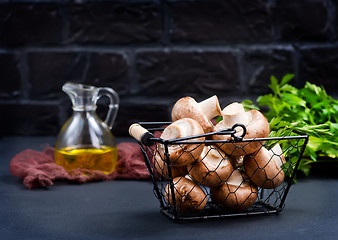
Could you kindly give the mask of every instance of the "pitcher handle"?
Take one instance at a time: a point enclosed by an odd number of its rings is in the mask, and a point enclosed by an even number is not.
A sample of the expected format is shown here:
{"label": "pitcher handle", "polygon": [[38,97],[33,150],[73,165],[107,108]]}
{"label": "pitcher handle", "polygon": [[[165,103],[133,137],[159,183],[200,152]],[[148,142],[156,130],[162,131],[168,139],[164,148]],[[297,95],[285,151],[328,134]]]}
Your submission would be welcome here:
{"label": "pitcher handle", "polygon": [[109,107],[106,118],[104,121],[108,126],[111,130],[113,126],[116,118],[119,106],[119,97],[116,91],[111,88],[105,87],[101,88],[99,88],[98,97],[106,96],[109,97],[110,101]]}

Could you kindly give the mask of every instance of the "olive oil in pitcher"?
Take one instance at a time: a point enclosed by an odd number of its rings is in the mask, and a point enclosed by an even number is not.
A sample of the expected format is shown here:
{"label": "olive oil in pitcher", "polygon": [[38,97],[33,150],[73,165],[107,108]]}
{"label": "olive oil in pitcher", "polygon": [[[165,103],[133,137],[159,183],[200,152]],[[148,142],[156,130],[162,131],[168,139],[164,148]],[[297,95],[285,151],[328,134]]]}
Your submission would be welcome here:
{"label": "olive oil in pitcher", "polygon": [[[119,99],[117,93],[112,88],[99,88],[87,85],[72,83],[66,83],[62,89],[68,94],[72,101],[73,107],[73,114],[64,125],[61,130],[57,139],[55,147],[55,163],[62,166],[68,171],[76,169],[100,170],[107,174],[111,173],[115,169],[117,161],[117,151],[115,139],[111,131],[117,112]],[[101,120],[96,113],[96,101],[102,96],[108,96],[110,100],[109,110],[105,121]]]}
{"label": "olive oil in pitcher", "polygon": [[116,161],[112,161],[112,159],[117,159],[117,147],[103,146],[99,149],[95,148],[90,148],[83,146],[85,147],[74,148],[76,147],[68,147],[58,150],[56,150],[55,155],[55,160],[56,164],[63,166],[67,171],[78,168],[92,170],[100,170],[107,174],[111,172],[115,169],[116,165]]}

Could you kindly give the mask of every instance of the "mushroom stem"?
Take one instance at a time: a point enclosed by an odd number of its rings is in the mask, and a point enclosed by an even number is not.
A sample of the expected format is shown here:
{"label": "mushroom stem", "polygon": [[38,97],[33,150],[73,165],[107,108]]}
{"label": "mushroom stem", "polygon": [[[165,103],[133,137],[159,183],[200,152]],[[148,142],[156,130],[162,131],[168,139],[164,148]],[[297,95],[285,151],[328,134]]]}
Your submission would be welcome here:
{"label": "mushroom stem", "polygon": [[242,184],[244,180],[241,173],[237,168],[236,170],[234,170],[227,181],[227,185],[228,184],[236,186],[240,186]]}
{"label": "mushroom stem", "polygon": [[209,120],[213,119],[214,117],[222,115],[221,114],[221,110],[218,99],[216,95],[215,95],[211,97],[202,101],[202,102],[197,103],[201,110],[205,115],[205,117]]}
{"label": "mushroom stem", "polygon": [[279,168],[277,169],[281,169],[283,164],[286,162],[284,157],[283,155],[283,151],[280,146],[281,145],[277,144],[269,151],[272,155],[273,153],[273,160],[275,161],[276,165]]}
{"label": "mushroom stem", "polygon": [[223,122],[224,126],[229,128],[233,126],[234,124],[239,123],[243,124],[246,126],[249,124],[250,120],[248,115],[245,111],[243,105],[237,102],[234,102],[226,107],[222,110]]}

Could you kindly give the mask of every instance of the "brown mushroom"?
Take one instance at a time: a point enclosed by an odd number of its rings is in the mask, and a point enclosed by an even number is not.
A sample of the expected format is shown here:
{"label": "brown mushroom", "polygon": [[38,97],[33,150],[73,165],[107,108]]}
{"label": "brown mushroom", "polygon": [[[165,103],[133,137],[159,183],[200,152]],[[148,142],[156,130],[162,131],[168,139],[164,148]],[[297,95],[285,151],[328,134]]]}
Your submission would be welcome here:
{"label": "brown mushroom", "polygon": [[[157,172],[165,178],[168,179],[170,178],[169,174],[168,165],[165,161],[166,160],[162,160],[161,156],[158,154],[157,153],[154,157],[154,166]],[[172,179],[176,177],[183,176],[187,174],[188,174],[187,167],[187,166],[176,167],[176,166],[170,164],[171,175]]]}
{"label": "brown mushroom", "polygon": [[[200,186],[196,185],[193,181],[185,177],[178,177],[173,179],[174,189],[174,197],[176,206],[179,211],[184,212],[195,211],[202,210],[206,206],[207,200],[207,196]],[[165,197],[167,201],[173,208],[174,204],[173,197],[170,185],[170,183],[165,186]]]}
{"label": "brown mushroom", "polygon": [[244,168],[247,175],[253,183],[260,187],[269,189],[278,187],[284,180],[284,172],[281,166],[285,163],[285,159],[283,155],[283,152],[279,144],[277,144],[268,151],[264,146],[256,153],[252,155],[245,156],[244,163]]}
{"label": "brown mushroom", "polygon": [[201,102],[197,103],[194,98],[190,97],[184,97],[178,100],[175,104],[172,110],[172,121],[175,121],[179,119],[186,118],[191,118],[197,121],[202,127],[205,133],[212,132],[214,126],[211,120],[215,117],[221,115],[221,110],[218,99],[216,95],[215,95]]}
{"label": "brown mushroom", "polygon": [[257,187],[250,182],[244,179],[241,172],[238,170],[234,170],[227,182],[224,183],[220,186],[215,188],[211,188],[210,192],[212,201],[223,206],[224,208],[239,211],[247,209],[251,207],[255,202],[258,196],[258,191]]}
{"label": "brown mushroom", "polygon": [[[193,162],[198,159],[203,149],[204,144],[198,143],[195,144],[191,143],[186,143],[182,144],[176,144],[168,145],[168,150],[170,162],[177,167],[186,165]],[[183,118],[172,123],[165,128],[161,136],[162,139],[167,140],[171,140],[179,138],[188,137],[202,134],[204,133],[202,128],[198,122],[192,119],[188,118]],[[165,149],[164,144],[159,144],[157,148],[158,153],[161,155],[162,159],[165,159]],[[197,137],[186,141],[204,141],[206,137]]]}
{"label": "brown mushroom", "polygon": [[[267,120],[264,115],[260,112],[256,110],[251,110],[246,113],[241,103],[233,103],[228,106],[222,110],[223,120],[218,123],[214,128],[215,131],[219,131],[230,128],[237,123],[243,124],[246,128],[246,133],[243,139],[266,138],[269,134],[269,124]],[[265,141],[252,141],[248,142],[238,142],[221,144],[221,143],[218,144],[221,149],[227,154],[233,156],[239,156],[244,155],[251,154],[257,151],[263,145]],[[213,135],[213,140],[227,140],[231,139],[231,135]],[[242,136],[242,128],[236,128],[237,131],[236,136]]]}
{"label": "brown mushroom", "polygon": [[209,187],[213,187],[218,186],[228,178],[233,170],[233,168],[227,156],[216,146],[205,146],[199,160],[192,163],[187,166],[189,174],[194,181],[202,184]]}

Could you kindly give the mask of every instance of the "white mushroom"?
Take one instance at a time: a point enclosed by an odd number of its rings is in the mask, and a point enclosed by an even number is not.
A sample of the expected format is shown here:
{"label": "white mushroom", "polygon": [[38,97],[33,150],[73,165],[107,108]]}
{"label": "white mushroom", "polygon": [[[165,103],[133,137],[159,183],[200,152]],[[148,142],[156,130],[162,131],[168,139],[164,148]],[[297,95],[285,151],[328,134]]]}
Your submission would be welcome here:
{"label": "white mushroom", "polygon": [[265,188],[269,188],[269,189],[278,187],[284,180],[284,172],[281,166],[285,163],[285,159],[283,155],[283,152],[279,144],[277,144],[270,150],[268,150],[263,146],[257,153],[250,155],[245,156],[244,163],[244,168],[247,175],[253,183],[260,187]]}
{"label": "white mushroom", "polygon": [[187,168],[190,175],[194,181],[202,184],[209,187],[213,187],[218,186],[228,178],[233,170],[233,168],[227,156],[216,146],[205,146],[199,160],[196,161],[188,165]]}
{"label": "white mushroom", "polygon": [[[177,167],[186,165],[193,162],[198,159],[203,149],[204,145],[200,143],[196,144],[188,143],[178,144],[168,145],[168,150],[170,162]],[[188,118],[183,118],[172,123],[166,127],[162,133],[161,138],[165,140],[171,140],[179,138],[188,137],[203,134],[204,132],[202,128],[198,122],[192,119]],[[157,148],[158,153],[161,155],[162,159],[165,159],[165,149],[164,144],[159,144]],[[197,137],[192,139],[184,141],[203,141],[206,139],[203,137]]]}
{"label": "white mushroom", "polygon": [[[201,210],[206,206],[207,200],[207,196],[200,186],[197,185],[191,180],[186,177],[178,177],[173,179],[174,189],[174,195],[176,205],[178,210],[182,212],[196,211]],[[173,197],[171,189],[170,184],[167,184],[165,188],[165,198],[173,208]]]}
{"label": "white mushroom", "polygon": [[237,210],[244,210],[250,208],[255,202],[258,196],[258,191],[257,187],[252,184],[244,179],[241,172],[238,170],[234,170],[227,182],[224,183],[220,186],[215,188],[211,188],[210,192],[212,201],[216,203],[221,204],[224,208],[228,209]]}
{"label": "white mushroom", "polygon": [[[236,123],[243,124],[246,128],[246,133],[243,139],[247,139],[262,138],[268,137],[270,131],[268,122],[264,115],[260,112],[256,110],[251,110],[245,113],[243,106],[239,103],[233,103],[228,106],[224,108],[222,112],[223,120],[218,123],[214,128],[215,131],[219,131],[230,128]],[[221,144],[221,143],[218,144],[221,149],[227,154],[233,156],[239,156],[244,155],[251,154],[257,151],[264,143],[264,141],[253,141],[249,142],[238,142]],[[231,139],[231,135],[213,135],[213,140],[227,140]],[[242,128],[238,127],[237,130],[236,136],[241,136],[243,132]]]}
{"label": "white mushroom", "polygon": [[191,118],[199,122],[203,129],[205,133],[212,132],[214,126],[211,121],[215,117],[221,115],[221,110],[218,99],[216,95],[215,95],[201,102],[197,103],[194,98],[190,97],[184,97],[178,100],[175,104],[172,110],[172,121],[175,121],[179,119],[186,118]]}
{"label": "white mushroom", "polygon": [[235,103],[230,104],[223,109],[222,112],[222,116],[223,118],[222,123],[222,127],[227,128],[231,128],[234,124],[239,123],[243,124],[246,126],[248,125],[251,120],[250,117],[250,115],[247,115],[244,109],[243,105],[237,102],[233,102]]}

